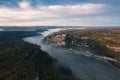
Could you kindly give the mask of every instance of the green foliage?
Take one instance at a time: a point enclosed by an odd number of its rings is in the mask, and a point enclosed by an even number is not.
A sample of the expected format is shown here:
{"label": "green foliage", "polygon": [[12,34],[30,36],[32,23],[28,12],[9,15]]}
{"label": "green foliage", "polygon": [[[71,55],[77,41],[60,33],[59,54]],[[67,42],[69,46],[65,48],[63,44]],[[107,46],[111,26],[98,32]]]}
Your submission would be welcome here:
{"label": "green foliage", "polygon": [[69,73],[69,75],[66,75],[66,73],[70,72],[69,69],[61,69],[56,61],[57,60],[52,59],[47,53],[42,51],[39,46],[28,43],[21,40],[24,36],[25,37],[37,34],[33,32],[0,32],[0,80],[34,80],[37,74],[40,79],[41,80],[74,80],[72,76],[72,73]]}
{"label": "green foliage", "polygon": [[0,41],[4,41],[17,40],[21,40],[21,38],[27,37],[35,35],[39,34],[38,33],[33,31],[27,31],[29,32],[21,31],[11,31],[3,32],[5,31],[1,32],[0,33]]}

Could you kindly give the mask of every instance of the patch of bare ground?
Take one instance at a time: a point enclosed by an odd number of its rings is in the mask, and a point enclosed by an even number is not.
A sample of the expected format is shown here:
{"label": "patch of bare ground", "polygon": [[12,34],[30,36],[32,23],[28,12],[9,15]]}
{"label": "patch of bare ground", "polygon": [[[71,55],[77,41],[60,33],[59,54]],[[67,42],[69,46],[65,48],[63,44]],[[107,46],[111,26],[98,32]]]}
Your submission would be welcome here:
{"label": "patch of bare ground", "polygon": [[107,45],[107,48],[109,48],[116,52],[120,52],[120,47],[112,46]]}

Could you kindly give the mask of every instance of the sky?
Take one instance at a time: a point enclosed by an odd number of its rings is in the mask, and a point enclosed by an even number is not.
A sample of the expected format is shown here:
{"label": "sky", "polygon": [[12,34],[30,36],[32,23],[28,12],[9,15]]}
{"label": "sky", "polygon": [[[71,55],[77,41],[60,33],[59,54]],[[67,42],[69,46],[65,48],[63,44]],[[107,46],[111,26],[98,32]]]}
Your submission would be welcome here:
{"label": "sky", "polygon": [[0,0],[0,26],[120,26],[120,0]]}

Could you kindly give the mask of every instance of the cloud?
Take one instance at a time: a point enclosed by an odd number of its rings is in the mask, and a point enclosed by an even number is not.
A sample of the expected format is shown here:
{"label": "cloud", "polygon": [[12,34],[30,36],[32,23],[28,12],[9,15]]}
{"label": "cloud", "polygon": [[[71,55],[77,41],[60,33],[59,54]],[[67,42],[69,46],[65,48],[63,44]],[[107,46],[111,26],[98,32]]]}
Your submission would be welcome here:
{"label": "cloud", "polygon": [[61,17],[61,14],[66,15],[64,16],[69,15],[81,15],[90,14],[94,14],[103,12],[103,8],[106,7],[104,5],[96,4],[85,4],[83,5],[72,5],[64,6],[56,5],[45,7],[42,8],[45,10],[49,10],[50,12],[59,14]]}
{"label": "cloud", "polygon": [[19,7],[23,9],[28,9],[32,6],[30,6],[30,2],[24,1],[20,2],[19,3]]}
{"label": "cloud", "polygon": [[106,6],[103,4],[95,4],[89,3],[89,4],[73,5],[64,5],[66,6],[61,5],[57,5],[43,6],[39,6],[35,8],[30,5],[30,2],[22,1],[24,2],[19,2],[19,8],[12,8],[4,7],[0,7],[0,22],[1,20],[2,24],[0,24],[1,25],[3,25],[4,22],[5,23],[7,23],[15,25],[18,23],[22,24],[23,23],[29,25],[26,23],[35,24],[36,22],[36,25],[46,24],[48,24],[44,22],[48,22],[49,24],[53,24],[53,26],[55,22],[55,24],[59,23],[59,21],[63,20],[62,22],[66,20],[67,20],[66,23],[67,21],[68,23],[68,19],[73,19],[73,20],[80,17],[81,19],[81,16],[86,16],[96,14],[104,13],[106,11],[105,8]]}

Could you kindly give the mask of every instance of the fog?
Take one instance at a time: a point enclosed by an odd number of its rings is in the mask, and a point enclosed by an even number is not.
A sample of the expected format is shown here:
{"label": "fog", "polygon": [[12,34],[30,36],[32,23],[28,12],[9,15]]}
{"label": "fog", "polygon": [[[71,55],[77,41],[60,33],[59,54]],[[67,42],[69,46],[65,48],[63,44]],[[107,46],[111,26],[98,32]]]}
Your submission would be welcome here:
{"label": "fog", "polygon": [[2,29],[0,29],[0,31],[5,31]]}
{"label": "fog", "polygon": [[[120,70],[119,70],[108,63],[104,62],[101,61],[94,58],[88,57],[81,54],[76,54],[73,52],[69,51],[65,49],[52,47],[51,45],[46,45],[41,42],[42,39],[50,34],[54,33],[52,32],[56,32],[63,29],[61,28],[57,29],[51,29],[43,32],[39,32],[43,35],[38,36],[34,36],[26,38],[24,38],[25,41],[35,44],[40,45],[42,50],[47,52],[50,56],[54,58],[58,61],[60,65],[65,66],[71,69],[72,73],[77,77],[82,80],[120,80]],[[79,51],[82,53],[87,52],[84,50]]]}
{"label": "fog", "polygon": [[41,34],[45,37],[55,32],[57,32],[61,30],[65,30],[65,28],[56,28],[54,29],[48,29],[48,30],[41,33],[40,31],[40,35]]}

